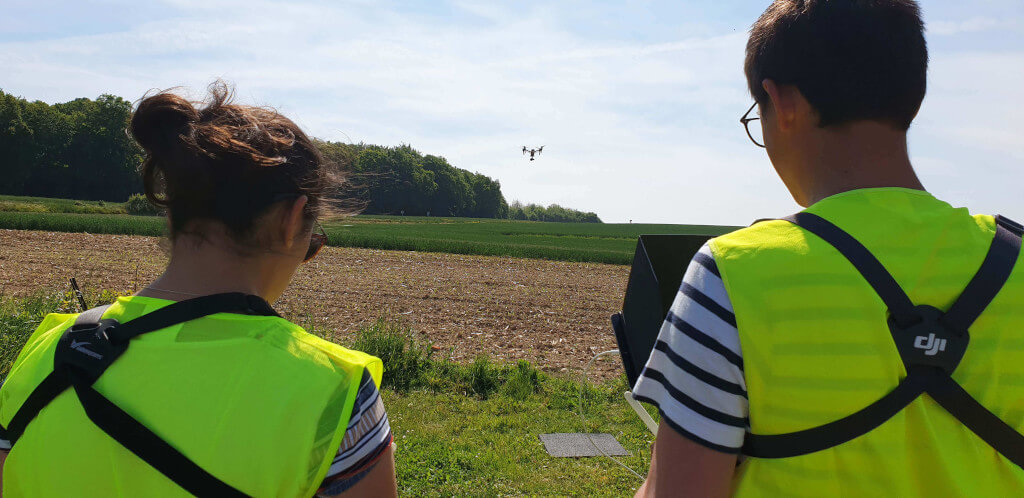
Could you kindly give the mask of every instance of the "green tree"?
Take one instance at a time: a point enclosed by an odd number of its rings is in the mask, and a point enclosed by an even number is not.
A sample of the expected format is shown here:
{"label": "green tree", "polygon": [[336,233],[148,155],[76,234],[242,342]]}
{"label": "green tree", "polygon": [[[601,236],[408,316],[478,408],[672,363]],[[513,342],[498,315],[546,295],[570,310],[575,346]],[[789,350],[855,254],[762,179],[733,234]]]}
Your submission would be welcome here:
{"label": "green tree", "polygon": [[71,142],[67,148],[66,161],[69,167],[69,177],[72,183],[70,197],[83,199],[121,201],[142,189],[137,169],[141,161],[141,151],[125,132],[131,113],[131,104],[122,98],[110,95],[102,95],[94,101],[87,99],[77,99],[71,102],[54,106],[62,112],[72,117],[74,132]]}
{"label": "green tree", "polygon": [[[0,184],[0,193],[122,202],[143,189],[137,170],[142,161],[142,150],[124,133],[131,115],[131,104],[123,98],[105,94],[94,100],[83,98],[52,105],[37,101],[33,102],[0,91],[0,171],[4,179]],[[441,156],[423,155],[409,145],[390,147],[366,144],[346,144],[317,140],[316,144],[324,157],[351,171],[350,184],[343,195],[358,194],[365,203],[366,213],[504,218],[544,221],[575,221],[600,222],[595,213],[584,213],[554,205],[547,207],[516,202],[510,206],[502,195],[500,183],[484,175],[457,168]]]}
{"label": "green tree", "polygon": [[11,95],[0,92],[0,154],[3,158],[0,162],[0,173],[4,180],[0,185],[0,192],[11,194],[19,194],[23,192],[32,170],[32,162],[36,155],[34,146],[31,146],[33,139],[33,133],[23,115],[23,101]]}
{"label": "green tree", "polygon": [[466,173],[451,166],[444,158],[428,155],[423,160],[423,168],[433,174],[437,189],[435,194],[428,200],[427,205],[431,212],[438,215],[457,216],[468,216],[473,210],[476,204],[472,188],[466,178]]}

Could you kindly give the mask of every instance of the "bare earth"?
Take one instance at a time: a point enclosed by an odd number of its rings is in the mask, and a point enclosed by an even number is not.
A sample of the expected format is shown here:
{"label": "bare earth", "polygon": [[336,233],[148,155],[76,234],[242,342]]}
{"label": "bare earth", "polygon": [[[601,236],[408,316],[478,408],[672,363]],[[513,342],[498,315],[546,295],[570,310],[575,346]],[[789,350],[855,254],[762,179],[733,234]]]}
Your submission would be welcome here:
{"label": "bare earth", "polygon": [[[488,355],[499,361],[525,359],[548,371],[577,373],[597,353],[616,347],[608,317],[619,309],[630,269],[624,266],[508,258],[326,247],[315,261],[300,268],[288,291],[274,306],[282,315],[298,323],[311,323],[334,332],[331,340],[346,345],[359,325],[381,316],[406,318],[416,332],[439,348],[438,353],[460,362],[471,361],[476,355]],[[142,287],[160,274],[167,259],[159,238],[0,230],[0,289],[5,295],[67,290],[71,276],[88,288],[129,292]],[[606,378],[621,373],[619,361],[608,359],[595,366],[593,376]]]}

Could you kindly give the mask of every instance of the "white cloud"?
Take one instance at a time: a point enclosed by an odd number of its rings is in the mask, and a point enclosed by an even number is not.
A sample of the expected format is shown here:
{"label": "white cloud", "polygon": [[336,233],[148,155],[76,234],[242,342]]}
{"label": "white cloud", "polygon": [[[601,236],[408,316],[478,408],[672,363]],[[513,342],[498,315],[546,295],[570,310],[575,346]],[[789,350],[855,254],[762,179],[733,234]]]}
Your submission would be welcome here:
{"label": "white cloud", "polygon": [[932,21],[927,24],[927,32],[931,35],[946,36],[1004,29],[1012,29],[1020,26],[1020,22],[1015,19],[998,19],[987,17],[975,17],[970,19],[953,21]]}

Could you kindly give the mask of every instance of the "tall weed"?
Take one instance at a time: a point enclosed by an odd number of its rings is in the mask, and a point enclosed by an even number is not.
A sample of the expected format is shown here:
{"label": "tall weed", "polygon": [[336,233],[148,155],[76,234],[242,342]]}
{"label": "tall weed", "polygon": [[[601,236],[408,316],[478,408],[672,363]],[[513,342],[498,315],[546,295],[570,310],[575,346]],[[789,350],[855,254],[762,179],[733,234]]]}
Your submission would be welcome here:
{"label": "tall weed", "polygon": [[402,392],[421,386],[425,383],[426,375],[431,363],[431,348],[419,341],[413,336],[410,325],[400,320],[380,318],[371,324],[360,329],[357,334],[352,348],[382,359],[384,368],[383,386]]}

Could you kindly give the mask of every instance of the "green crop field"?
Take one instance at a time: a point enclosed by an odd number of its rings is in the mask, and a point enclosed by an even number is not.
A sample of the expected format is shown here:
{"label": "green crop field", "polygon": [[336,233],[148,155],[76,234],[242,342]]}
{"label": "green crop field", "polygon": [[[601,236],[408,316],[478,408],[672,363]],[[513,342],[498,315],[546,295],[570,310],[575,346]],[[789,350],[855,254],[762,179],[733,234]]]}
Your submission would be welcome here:
{"label": "green crop field", "polygon": [[[692,234],[721,235],[738,227],[702,225],[558,223],[462,218],[377,216],[360,215],[324,223],[332,246],[551,259],[567,261],[630,264],[639,234]],[[135,216],[120,214],[85,214],[58,212],[61,207],[77,207],[75,201],[45,200],[34,202],[32,198],[14,198],[0,195],[0,203],[45,206],[46,212],[31,207],[18,211],[0,209],[0,228],[8,229],[160,236],[165,233],[165,220],[159,217]]]}

